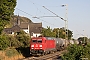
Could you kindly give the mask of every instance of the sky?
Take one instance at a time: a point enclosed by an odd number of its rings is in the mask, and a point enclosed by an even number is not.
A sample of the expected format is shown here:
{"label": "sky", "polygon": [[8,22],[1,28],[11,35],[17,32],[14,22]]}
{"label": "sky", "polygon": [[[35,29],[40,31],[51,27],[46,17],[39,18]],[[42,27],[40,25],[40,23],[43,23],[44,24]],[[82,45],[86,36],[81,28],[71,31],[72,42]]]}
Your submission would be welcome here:
{"label": "sky", "polygon": [[[89,38],[90,38],[90,0],[17,0],[17,4],[15,8],[14,14],[16,15],[20,14],[18,15],[29,18],[32,22],[37,23],[41,23],[42,21],[42,26],[46,28],[48,26],[50,26],[51,29],[56,28],[60,28],[65,27],[65,21],[62,20],[58,17],[49,17],[52,16],[56,16],[55,14],[56,14],[59,16],[65,19],[66,19],[67,16],[68,25],[67,23],[67,25],[69,30],[73,31],[73,38],[77,39],[79,37],[85,36]],[[62,5],[68,5],[63,7],[62,6]],[[38,19],[33,17],[37,17],[40,19]],[[67,15],[66,12],[66,7],[67,9]],[[50,12],[51,10],[53,12]],[[44,16],[49,16],[47,17]],[[49,9],[50,11],[48,11]],[[54,14],[52,13],[56,13]],[[48,9],[45,9],[46,8]],[[42,17],[43,16],[45,17]]]}

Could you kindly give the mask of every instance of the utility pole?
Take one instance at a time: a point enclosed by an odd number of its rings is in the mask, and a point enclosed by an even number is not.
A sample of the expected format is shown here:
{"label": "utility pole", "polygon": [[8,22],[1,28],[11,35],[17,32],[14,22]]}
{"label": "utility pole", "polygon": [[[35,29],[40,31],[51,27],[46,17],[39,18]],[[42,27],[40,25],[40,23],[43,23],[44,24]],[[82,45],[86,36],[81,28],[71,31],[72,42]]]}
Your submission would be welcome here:
{"label": "utility pole", "polygon": [[66,10],[65,19],[64,19],[53,12],[45,7],[46,6],[42,6],[46,9],[47,9],[47,10],[55,15],[57,16],[55,17],[58,17],[64,21],[65,21],[65,47],[66,45],[66,41],[68,38],[68,23],[67,19],[68,20],[67,16],[67,12],[68,8],[67,5],[62,5],[62,7],[66,6]]}
{"label": "utility pole", "polygon": [[66,3],[66,19],[65,17],[66,21],[66,36],[68,40],[68,5]]}
{"label": "utility pole", "polygon": [[58,30],[58,39],[59,37],[59,28]]}
{"label": "utility pole", "polygon": [[65,4],[61,6],[64,7],[65,5],[66,9],[65,18],[66,21],[65,22],[65,39],[68,39],[68,6],[69,5]]}
{"label": "utility pole", "polygon": [[85,30],[83,30],[84,34],[84,44],[85,42]]}

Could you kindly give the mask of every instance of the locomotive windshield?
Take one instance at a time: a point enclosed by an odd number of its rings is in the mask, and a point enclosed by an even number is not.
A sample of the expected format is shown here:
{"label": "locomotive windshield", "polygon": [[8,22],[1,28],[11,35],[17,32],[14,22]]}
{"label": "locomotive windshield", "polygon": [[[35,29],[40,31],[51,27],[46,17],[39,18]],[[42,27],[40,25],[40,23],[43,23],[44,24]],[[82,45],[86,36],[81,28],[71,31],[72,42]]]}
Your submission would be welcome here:
{"label": "locomotive windshield", "polygon": [[42,43],[42,40],[32,40],[33,43]]}
{"label": "locomotive windshield", "polygon": [[38,43],[42,43],[42,40],[37,40]]}
{"label": "locomotive windshield", "polygon": [[38,41],[36,40],[32,40],[33,43],[36,43]]}

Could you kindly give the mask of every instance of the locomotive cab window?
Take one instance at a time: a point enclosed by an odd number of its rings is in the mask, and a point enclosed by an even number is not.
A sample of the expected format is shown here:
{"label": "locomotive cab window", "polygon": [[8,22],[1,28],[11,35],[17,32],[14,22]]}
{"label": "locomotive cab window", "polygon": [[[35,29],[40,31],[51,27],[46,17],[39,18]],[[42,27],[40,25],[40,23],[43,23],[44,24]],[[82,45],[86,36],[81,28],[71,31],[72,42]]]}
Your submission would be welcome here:
{"label": "locomotive cab window", "polygon": [[42,40],[37,40],[38,43],[42,43]]}
{"label": "locomotive cab window", "polygon": [[32,40],[33,43],[37,43],[37,40]]}
{"label": "locomotive cab window", "polygon": [[42,43],[42,40],[32,40],[33,43]]}

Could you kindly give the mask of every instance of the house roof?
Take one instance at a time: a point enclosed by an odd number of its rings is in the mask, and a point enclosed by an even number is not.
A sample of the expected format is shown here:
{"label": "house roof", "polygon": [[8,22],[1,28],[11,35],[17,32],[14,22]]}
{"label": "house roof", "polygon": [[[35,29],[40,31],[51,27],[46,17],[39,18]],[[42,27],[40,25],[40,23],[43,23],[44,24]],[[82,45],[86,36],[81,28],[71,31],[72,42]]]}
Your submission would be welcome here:
{"label": "house roof", "polygon": [[8,34],[11,34],[11,28],[5,28],[4,31],[5,32]]}
{"label": "house roof", "polygon": [[10,29],[14,32],[20,32],[21,28],[17,25],[14,26]]}
{"label": "house roof", "polygon": [[5,28],[4,31],[5,32],[9,34],[11,34],[13,32],[20,32],[21,28],[17,25],[16,25],[11,28]]}
{"label": "house roof", "polygon": [[28,24],[30,23],[22,23],[18,26],[23,29],[28,29]]}
{"label": "house roof", "polygon": [[33,33],[31,32],[36,33],[41,33],[42,29],[42,23],[30,23],[29,26],[30,33]]}
{"label": "house roof", "polygon": [[32,33],[32,32],[37,33],[41,33],[42,27],[42,23],[22,23],[18,26],[23,29],[28,29],[28,24],[29,26],[29,32]]}
{"label": "house roof", "polygon": [[[30,34],[35,33],[41,33],[42,29],[42,23],[22,23],[18,26],[19,25],[16,25],[11,28],[6,28],[3,30],[7,33],[16,32],[20,32],[21,29],[25,29],[29,29]],[[28,28],[28,27],[29,27],[30,28]]]}

